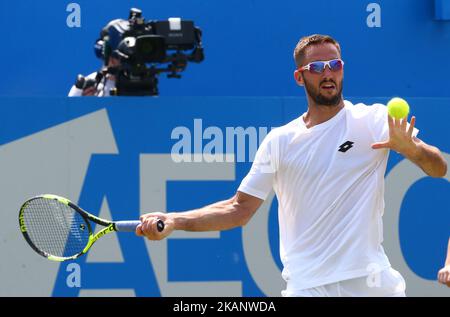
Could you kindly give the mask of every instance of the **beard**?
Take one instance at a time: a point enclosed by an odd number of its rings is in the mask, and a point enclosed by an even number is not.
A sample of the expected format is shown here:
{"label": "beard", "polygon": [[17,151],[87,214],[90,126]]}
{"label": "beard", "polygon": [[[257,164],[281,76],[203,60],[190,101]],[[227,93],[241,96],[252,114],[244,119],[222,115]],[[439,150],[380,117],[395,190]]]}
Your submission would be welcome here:
{"label": "beard", "polygon": [[328,97],[319,92],[320,88],[318,90],[303,77],[304,83],[305,88],[308,94],[313,100],[317,105],[326,106],[332,107],[337,105],[341,102],[342,98],[343,85],[343,81],[340,82],[338,86],[334,81],[324,81],[320,83],[319,87],[324,83],[328,82],[332,82],[335,86],[337,90],[336,94]]}

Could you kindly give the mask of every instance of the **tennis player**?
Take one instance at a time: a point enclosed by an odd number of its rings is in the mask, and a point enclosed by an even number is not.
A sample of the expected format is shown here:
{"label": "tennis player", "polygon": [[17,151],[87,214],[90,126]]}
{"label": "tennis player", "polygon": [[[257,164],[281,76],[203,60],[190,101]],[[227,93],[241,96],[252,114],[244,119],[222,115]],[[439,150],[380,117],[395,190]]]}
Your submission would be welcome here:
{"label": "tennis player", "polygon": [[[441,177],[446,174],[447,164],[438,148],[428,145],[416,137],[418,130],[414,128],[415,118],[399,120],[388,117],[386,105],[376,104],[369,106],[360,103],[355,105],[343,99],[344,62],[342,58],[340,45],[330,36],[312,35],[301,39],[295,48],[294,57],[297,68],[294,73],[296,83],[305,88],[308,104],[308,111],[284,126],[272,130],[263,141],[258,150],[251,169],[232,198],[193,211],[166,213],[152,213],[141,216],[142,223],[136,230],[136,234],[152,240],[164,239],[174,230],[198,231],[223,230],[245,225],[273,189],[278,199],[279,209],[280,254],[283,267],[282,276],[288,284],[282,296],[405,296],[405,283],[401,275],[392,268],[382,246],[383,237],[382,216],[384,209],[384,178],[389,150],[397,151],[416,164],[427,174],[434,177]],[[162,233],[156,230],[156,219],[164,220],[166,226]]]}
{"label": "tennis player", "polygon": [[450,238],[449,240],[447,249],[447,253],[446,260],[444,266],[438,273],[438,281],[443,284],[446,284],[449,288],[450,286]]}

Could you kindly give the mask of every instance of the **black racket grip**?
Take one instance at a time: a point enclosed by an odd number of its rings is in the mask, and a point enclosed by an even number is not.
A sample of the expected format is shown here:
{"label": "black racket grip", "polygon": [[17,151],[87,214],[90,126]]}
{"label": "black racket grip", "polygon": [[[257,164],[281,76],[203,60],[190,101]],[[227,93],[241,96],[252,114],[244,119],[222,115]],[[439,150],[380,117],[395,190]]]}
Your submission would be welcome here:
{"label": "black racket grip", "polygon": [[165,226],[164,222],[162,220],[158,220],[157,223],[157,228],[158,232],[162,232],[164,230]]}

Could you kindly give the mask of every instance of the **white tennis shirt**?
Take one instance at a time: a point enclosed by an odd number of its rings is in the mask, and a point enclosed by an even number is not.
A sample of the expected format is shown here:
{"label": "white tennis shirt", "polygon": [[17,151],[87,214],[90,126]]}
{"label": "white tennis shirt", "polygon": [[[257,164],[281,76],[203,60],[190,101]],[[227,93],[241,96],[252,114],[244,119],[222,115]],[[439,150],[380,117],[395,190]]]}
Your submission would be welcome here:
{"label": "white tennis shirt", "polygon": [[[391,266],[381,244],[383,240],[382,216],[384,209],[384,176],[388,158],[389,150],[383,149],[375,150],[371,148],[371,143],[387,140],[389,135],[386,106],[379,104],[369,106],[362,104],[355,105],[345,100],[345,107],[329,120],[310,129],[306,128],[302,116],[283,126],[272,130],[261,143],[250,171],[237,190],[264,200],[273,189],[277,196],[279,207],[280,255],[284,268],[282,274],[287,283],[287,289],[292,291],[305,289],[371,274],[374,266],[381,270]],[[415,128],[414,135],[419,132]]]}

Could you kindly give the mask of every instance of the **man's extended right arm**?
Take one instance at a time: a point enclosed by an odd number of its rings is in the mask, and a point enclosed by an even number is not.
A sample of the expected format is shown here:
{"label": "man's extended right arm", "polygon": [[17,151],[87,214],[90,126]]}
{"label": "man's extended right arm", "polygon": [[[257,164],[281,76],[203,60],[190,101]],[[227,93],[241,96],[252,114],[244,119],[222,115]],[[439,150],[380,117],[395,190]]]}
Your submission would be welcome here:
{"label": "man's extended right arm", "polygon": [[[158,213],[159,212],[146,214],[140,217],[141,223],[136,229],[136,234],[140,236],[145,236],[151,240],[160,240],[171,234],[173,230],[196,231],[217,231],[226,230],[245,225],[264,201],[261,199],[238,191],[232,198],[209,205],[202,208],[184,212]],[[165,225],[163,232],[158,232],[156,224],[158,220],[162,220]]]}

